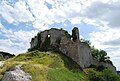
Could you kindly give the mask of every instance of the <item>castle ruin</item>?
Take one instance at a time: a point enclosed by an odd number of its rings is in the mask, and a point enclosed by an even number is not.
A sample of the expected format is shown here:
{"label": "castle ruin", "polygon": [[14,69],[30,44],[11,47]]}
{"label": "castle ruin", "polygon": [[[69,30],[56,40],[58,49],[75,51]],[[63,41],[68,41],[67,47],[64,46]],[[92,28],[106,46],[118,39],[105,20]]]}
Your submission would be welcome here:
{"label": "castle ruin", "polygon": [[66,31],[62,29],[51,28],[51,29],[43,31],[38,33],[38,35],[33,38],[32,38],[30,43],[31,47],[30,46],[29,51],[35,50],[36,49],[42,51],[48,51],[52,50],[56,51],[56,50],[61,52],[72,59],[74,61],[83,69],[88,67],[92,65],[98,66],[102,66],[107,67],[115,73],[116,73],[116,69],[113,65],[106,63],[102,62],[98,62],[95,58],[93,58],[91,54],[91,50],[89,45],[85,43],[80,41],[79,31],[77,27],[74,27],[72,31],[72,35],[71,35]]}

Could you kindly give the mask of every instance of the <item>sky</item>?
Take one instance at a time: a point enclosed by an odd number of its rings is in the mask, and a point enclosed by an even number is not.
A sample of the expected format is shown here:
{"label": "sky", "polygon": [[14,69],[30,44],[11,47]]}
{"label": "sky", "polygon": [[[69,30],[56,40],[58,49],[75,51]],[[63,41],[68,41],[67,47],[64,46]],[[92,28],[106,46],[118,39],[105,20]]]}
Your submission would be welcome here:
{"label": "sky", "polygon": [[110,56],[113,63],[116,66],[117,70],[120,70],[120,0],[0,0],[0,51],[3,51],[12,53],[17,55],[20,53],[26,52],[30,45],[29,43],[32,37],[33,37],[39,32],[47,29],[54,28],[62,28],[69,31],[70,34],[72,29],[74,27],[78,27],[80,32],[80,37],[90,41],[93,46],[94,44],[95,48],[104,50],[107,52],[108,56]]}

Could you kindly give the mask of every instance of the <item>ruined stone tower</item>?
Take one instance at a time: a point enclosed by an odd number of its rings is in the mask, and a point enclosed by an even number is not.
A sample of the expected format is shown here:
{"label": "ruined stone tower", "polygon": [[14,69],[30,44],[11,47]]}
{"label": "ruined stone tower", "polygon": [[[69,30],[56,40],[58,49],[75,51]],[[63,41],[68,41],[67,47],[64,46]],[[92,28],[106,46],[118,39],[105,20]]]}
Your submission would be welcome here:
{"label": "ruined stone tower", "polygon": [[79,42],[80,41],[79,38],[79,31],[77,27],[74,27],[72,31],[72,35],[74,35],[75,33],[76,38],[75,42]]}
{"label": "ruined stone tower", "polygon": [[80,42],[79,33],[79,31],[77,27],[75,27],[74,29],[73,27],[72,34],[71,36],[66,30],[60,29],[51,28],[51,29],[40,32],[35,37],[31,39],[31,43],[30,41],[31,47],[30,46],[29,51],[35,50],[46,51],[59,51],[63,53],[64,54],[69,57],[79,65],[80,65],[81,68],[85,68],[90,66],[91,65],[99,66],[103,65],[102,66],[110,68],[111,70],[115,72],[116,70],[114,66],[113,68],[113,66],[109,64],[103,63],[98,62],[97,60],[92,57],[90,47],[89,45],[83,42]]}

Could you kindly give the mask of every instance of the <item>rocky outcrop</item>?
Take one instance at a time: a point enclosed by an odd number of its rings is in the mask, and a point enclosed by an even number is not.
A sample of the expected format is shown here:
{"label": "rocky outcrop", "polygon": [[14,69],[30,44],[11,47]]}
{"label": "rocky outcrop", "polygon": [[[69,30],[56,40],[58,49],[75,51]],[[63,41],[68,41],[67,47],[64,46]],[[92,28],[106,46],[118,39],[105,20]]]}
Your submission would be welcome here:
{"label": "rocky outcrop", "polygon": [[10,54],[10,53],[0,51],[0,55],[2,58],[7,59],[11,58],[15,56],[14,54]]}
{"label": "rocky outcrop", "polygon": [[110,70],[115,74],[117,74],[116,67],[113,65],[108,63],[102,62],[97,61],[96,59],[92,57],[92,65],[94,65],[98,67],[101,66],[106,67]]}
{"label": "rocky outcrop", "polygon": [[21,65],[19,65],[13,68],[11,68],[11,70],[9,72],[5,73],[5,74],[2,79],[2,81],[31,81],[31,76],[27,73],[25,73],[22,69]]}

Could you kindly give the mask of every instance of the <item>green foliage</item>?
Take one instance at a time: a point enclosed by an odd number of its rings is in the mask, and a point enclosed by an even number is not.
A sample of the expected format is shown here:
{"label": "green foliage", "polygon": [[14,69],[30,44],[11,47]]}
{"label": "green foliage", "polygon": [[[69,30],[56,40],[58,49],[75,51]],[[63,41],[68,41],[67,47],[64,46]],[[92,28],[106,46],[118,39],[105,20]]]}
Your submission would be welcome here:
{"label": "green foliage", "polygon": [[88,77],[90,81],[120,81],[120,78],[118,77],[119,76],[113,73],[109,70],[107,69],[103,69],[103,71],[98,71],[92,68],[87,68],[89,69],[84,69],[84,71]]}
{"label": "green foliage", "polygon": [[110,57],[108,56],[107,55],[106,51],[102,50],[99,50],[95,48],[94,47],[93,45],[92,47],[90,41],[83,39],[81,39],[81,41],[87,44],[91,47],[91,53],[93,57],[97,59],[97,60],[101,62],[105,62],[111,64],[113,63],[110,61]]}
{"label": "green foliage", "polygon": [[29,73],[32,77],[32,81],[46,81],[47,79],[46,75],[47,75],[48,68],[43,65],[31,64],[23,64],[23,70],[27,73]]}
{"label": "green foliage", "polygon": [[[3,68],[1,69],[0,70],[0,79],[4,75],[7,70],[8,72],[10,68],[15,66],[19,64],[23,66],[23,70],[27,73],[31,73],[30,74],[32,77],[32,81],[40,81],[38,80],[45,81],[120,81],[120,76],[117,75],[112,73],[110,70],[104,68],[101,70],[91,68],[85,69],[84,70],[85,74],[81,71],[80,67],[73,61],[69,58],[62,54],[49,52],[41,52],[37,50],[22,54],[21,54],[17,56],[6,61]],[[100,66],[99,68],[101,68]]]}
{"label": "green foliage", "polygon": [[95,49],[94,47],[91,47],[91,52],[93,57],[95,57],[98,61],[102,62],[101,61],[103,62],[112,63],[109,59],[110,59],[109,55],[108,57],[106,51],[102,50]]}
{"label": "green foliage", "polygon": [[89,45],[90,47],[91,44],[89,40],[86,40],[81,38],[80,41],[85,43]]}
{"label": "green foliage", "polygon": [[45,52],[41,52],[37,50],[33,51],[31,53],[27,55],[27,56],[31,56],[29,55],[31,54],[32,57],[38,57],[45,54],[43,53]]}
{"label": "green foliage", "polygon": [[88,77],[90,81],[103,81],[103,78],[100,76],[102,76],[101,72],[98,72],[92,68],[87,68],[89,69],[84,69],[84,71]]}
{"label": "green foliage", "polygon": [[87,81],[87,78],[76,63],[69,58],[64,55],[58,53],[46,52],[41,52],[37,50],[33,51],[27,53],[21,54],[10,59],[6,61],[3,68],[1,70],[0,68],[0,73],[1,79],[2,77],[5,73],[7,70],[8,72],[10,68],[15,66],[19,64],[23,66],[23,70],[27,73],[31,73],[30,74],[32,77],[32,81],[57,81],[55,80],[62,81],[66,81],[70,80],[75,81]]}
{"label": "green foliage", "polygon": [[50,47],[50,43],[51,43],[50,37],[46,36],[45,40],[42,44],[41,48],[39,49],[42,51],[48,51],[49,47]]}
{"label": "green foliage", "polygon": [[38,39],[37,37],[38,42],[37,47],[40,47],[42,41],[41,40],[41,33],[38,33],[37,35]]}
{"label": "green foliage", "polygon": [[110,70],[106,69],[104,69],[102,73],[102,77],[104,78],[104,81],[120,81],[120,80],[117,75],[112,73]]}
{"label": "green foliage", "polygon": [[48,76],[49,81],[87,81],[87,79],[85,75],[83,74],[85,73],[79,72],[73,72],[63,68],[58,68],[56,69],[49,69],[47,76]]}
{"label": "green foliage", "polygon": [[76,32],[73,28],[72,33],[72,37],[74,42],[76,42],[77,38]]}

